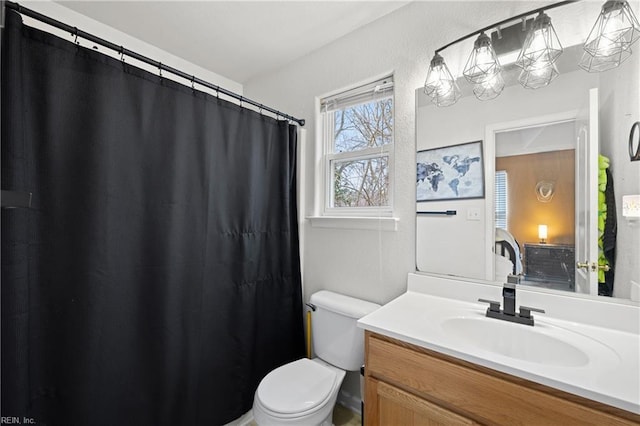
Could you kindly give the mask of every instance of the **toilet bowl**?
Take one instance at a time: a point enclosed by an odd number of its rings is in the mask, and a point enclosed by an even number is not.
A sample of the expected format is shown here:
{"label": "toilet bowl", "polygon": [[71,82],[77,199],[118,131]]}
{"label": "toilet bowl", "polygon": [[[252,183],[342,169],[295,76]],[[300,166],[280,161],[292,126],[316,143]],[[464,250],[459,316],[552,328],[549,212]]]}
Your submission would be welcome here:
{"label": "toilet bowl", "polygon": [[280,367],[268,374],[261,382],[255,394],[253,409],[254,419],[258,425],[315,425],[330,426],[332,422],[332,415],[340,387],[346,372],[316,358],[311,360],[304,358]]}
{"label": "toilet bowl", "polygon": [[320,291],[311,296],[310,303],[315,308],[312,317],[312,338],[317,358],[311,359],[303,358],[277,368],[264,377],[255,392],[253,408],[253,416],[258,426],[298,425],[303,426],[331,426],[333,411],[341,385],[347,371],[358,371],[364,361],[364,332],[357,327],[357,320],[367,314],[377,309],[379,305],[328,291]]}

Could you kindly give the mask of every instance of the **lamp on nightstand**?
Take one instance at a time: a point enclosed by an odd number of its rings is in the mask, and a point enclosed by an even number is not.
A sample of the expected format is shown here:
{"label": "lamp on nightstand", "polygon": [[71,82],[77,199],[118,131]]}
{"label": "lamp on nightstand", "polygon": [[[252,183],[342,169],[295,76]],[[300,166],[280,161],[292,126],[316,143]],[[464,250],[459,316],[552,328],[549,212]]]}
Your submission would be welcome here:
{"label": "lamp on nightstand", "polygon": [[543,224],[539,224],[541,225],[538,225],[538,236],[540,240],[540,244],[545,244],[548,236],[548,230],[547,225]]}

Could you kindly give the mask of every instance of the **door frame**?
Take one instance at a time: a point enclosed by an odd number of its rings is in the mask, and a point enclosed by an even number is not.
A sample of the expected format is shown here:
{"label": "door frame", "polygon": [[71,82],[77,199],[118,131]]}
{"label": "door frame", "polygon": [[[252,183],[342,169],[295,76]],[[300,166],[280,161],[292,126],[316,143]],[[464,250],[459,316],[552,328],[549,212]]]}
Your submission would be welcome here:
{"label": "door frame", "polygon": [[504,122],[492,123],[485,126],[484,162],[485,178],[485,240],[486,244],[485,251],[485,268],[486,274],[485,279],[489,281],[495,281],[495,261],[494,257],[495,249],[495,211],[494,204],[495,192],[494,188],[495,174],[496,134],[501,132],[514,131],[530,128],[576,121],[580,116],[580,109],[574,109],[557,113]]}

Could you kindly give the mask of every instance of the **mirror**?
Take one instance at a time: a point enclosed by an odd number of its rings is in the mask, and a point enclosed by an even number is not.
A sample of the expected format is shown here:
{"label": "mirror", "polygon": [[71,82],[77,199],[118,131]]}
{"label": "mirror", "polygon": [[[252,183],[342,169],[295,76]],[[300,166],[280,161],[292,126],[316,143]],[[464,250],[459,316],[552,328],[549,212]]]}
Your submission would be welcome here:
{"label": "mirror", "polygon": [[[503,63],[506,87],[496,99],[485,101],[477,100],[463,77],[457,80],[464,95],[451,107],[436,107],[420,87],[416,91],[416,141],[418,164],[428,150],[482,141],[482,172],[484,176],[484,198],[431,199],[416,202],[416,263],[418,272],[446,275],[503,283],[509,273],[521,275],[521,283],[535,288],[640,301],[640,220],[623,215],[623,197],[640,194],[640,162],[630,162],[627,143],[632,124],[640,119],[640,54],[636,53],[615,69],[600,73],[588,73],[576,67],[582,54],[582,43],[599,12],[601,3],[577,2],[548,12],[565,49],[557,63],[560,74],[549,86],[537,90],[525,89],[516,81],[520,68]],[[598,176],[605,173],[606,162],[613,189],[616,224],[615,255],[611,272],[599,271],[599,255],[598,204]],[[442,51],[452,72],[459,77],[472,45],[472,39]],[[426,192],[433,191],[433,180],[428,177],[428,164],[422,164],[422,176],[417,176],[417,200],[424,200]],[[437,177],[435,185],[446,186],[446,177]],[[580,34],[578,38],[565,34],[567,27]],[[457,186],[466,184],[461,174],[455,182]],[[611,233],[608,229],[607,246],[611,254]],[[638,2],[631,2],[632,8],[637,11]]]}

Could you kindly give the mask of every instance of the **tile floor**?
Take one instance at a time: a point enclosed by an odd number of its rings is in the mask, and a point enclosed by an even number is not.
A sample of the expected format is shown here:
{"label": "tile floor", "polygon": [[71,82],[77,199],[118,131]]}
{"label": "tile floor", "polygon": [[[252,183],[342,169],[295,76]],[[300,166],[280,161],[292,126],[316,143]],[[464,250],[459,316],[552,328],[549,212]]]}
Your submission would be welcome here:
{"label": "tile floor", "polygon": [[[334,408],[333,418],[333,422],[334,426],[361,426],[361,416],[358,414],[338,404]],[[255,421],[251,420],[246,426],[257,426]]]}
{"label": "tile floor", "polygon": [[334,408],[333,419],[334,426],[361,426],[361,416],[358,414],[336,403],[336,407]]}

